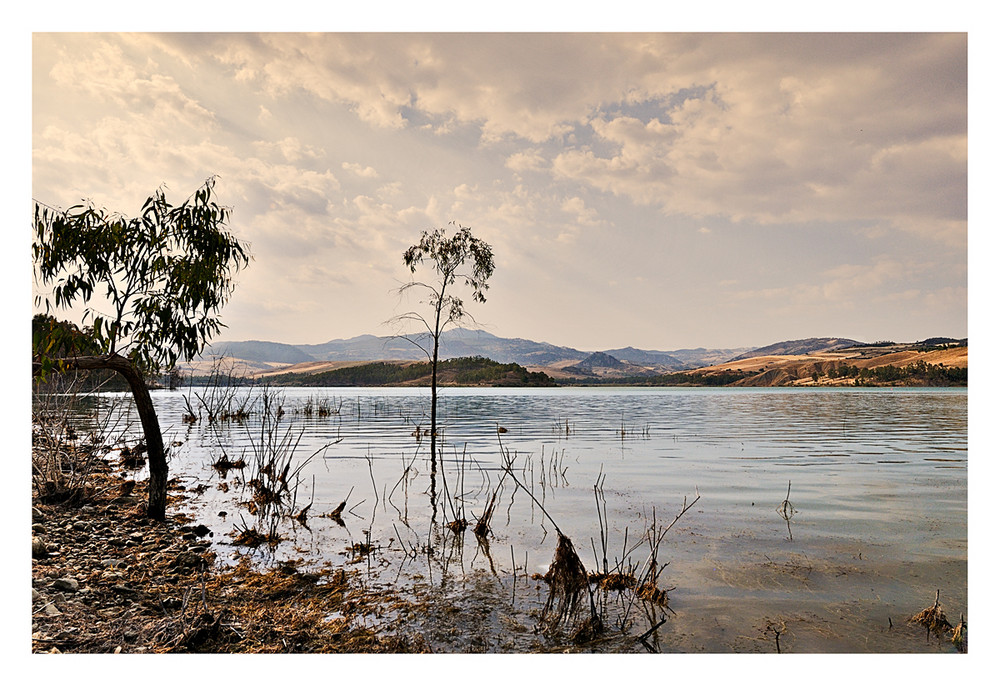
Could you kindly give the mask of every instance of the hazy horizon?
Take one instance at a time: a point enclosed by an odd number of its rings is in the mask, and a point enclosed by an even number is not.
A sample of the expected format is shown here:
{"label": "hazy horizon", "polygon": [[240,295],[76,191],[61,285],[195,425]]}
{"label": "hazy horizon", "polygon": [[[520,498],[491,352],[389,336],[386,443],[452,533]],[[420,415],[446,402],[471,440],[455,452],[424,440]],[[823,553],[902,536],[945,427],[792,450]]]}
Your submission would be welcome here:
{"label": "hazy horizon", "polygon": [[[581,352],[602,352],[632,347],[637,349],[667,352],[682,350],[711,349],[752,349],[766,347],[774,344],[796,340],[846,338],[842,336],[807,336],[800,339],[789,339],[775,340],[764,344],[754,345],[707,346],[694,344],[677,346],[670,348],[643,348],[639,346],[624,344],[601,349],[586,348],[568,343],[554,343],[550,341],[534,339],[516,335],[509,335],[502,332],[487,331],[485,332],[502,339],[514,339],[527,340],[531,342],[575,349]],[[225,335],[225,331],[211,343],[218,345],[226,343],[248,343],[252,342],[285,344],[297,347],[322,345],[330,342],[349,340],[366,336],[391,337],[391,334],[360,333],[355,335],[339,336],[316,342],[300,342],[288,340],[248,339],[234,339]],[[959,340],[966,338],[941,334],[917,340],[892,340],[896,344],[916,343],[929,338],[952,338]],[[874,343],[889,340],[881,339],[868,341],[853,339],[861,343]],[[480,331],[474,327],[460,327]]]}
{"label": "hazy horizon", "polygon": [[214,174],[220,202],[233,207],[231,227],[255,255],[224,312],[221,339],[313,344],[365,334],[388,335],[384,322],[407,307],[393,292],[409,277],[400,255],[423,231],[457,221],[494,246],[496,268],[485,303],[471,306],[476,329],[585,350],[761,347],[778,341],[827,336],[865,341],[968,337],[968,37],[961,33],[368,34],[195,34],[35,33],[32,42],[32,197],[65,208],[84,199],[131,216],[161,183],[178,203]]}

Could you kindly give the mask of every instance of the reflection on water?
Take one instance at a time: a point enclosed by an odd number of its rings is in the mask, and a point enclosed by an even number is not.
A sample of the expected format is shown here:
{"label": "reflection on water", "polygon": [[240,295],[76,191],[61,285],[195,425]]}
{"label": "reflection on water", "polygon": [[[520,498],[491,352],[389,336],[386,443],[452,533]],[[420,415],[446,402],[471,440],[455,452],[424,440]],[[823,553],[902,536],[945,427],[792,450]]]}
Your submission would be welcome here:
{"label": "reflection on water", "polygon": [[[283,424],[296,436],[296,512],[309,504],[308,518],[283,522],[285,542],[259,556],[365,565],[381,583],[404,585],[464,603],[491,593],[511,611],[467,628],[485,650],[527,650],[539,636],[519,641],[506,623],[530,628],[529,605],[545,591],[530,575],[546,571],[556,546],[555,530],[541,508],[573,542],[588,569],[598,569],[603,557],[619,560],[654,522],[667,523],[695,496],[701,499],[670,531],[660,547],[661,585],[670,588],[671,613],[653,636],[659,650],[770,651],[775,647],[772,621],[783,620],[782,651],[904,651],[929,649],[901,628],[907,616],[927,606],[939,587],[947,610],[956,615],[967,611],[967,394],[954,389],[443,389],[439,409],[444,459],[432,475],[428,458],[429,395],[426,389],[279,389]],[[233,531],[253,520],[241,502],[249,499],[244,473],[211,469],[220,456],[250,459],[261,436],[259,420],[185,423],[187,391],[153,393],[170,453],[171,474],[189,487],[209,485],[194,507],[198,520],[213,530],[222,559],[230,556]],[[528,498],[503,477],[501,450],[512,457],[514,474],[532,493]],[[471,532],[492,499],[494,505],[484,546]],[[471,649],[440,636],[443,649]],[[467,520],[467,531],[445,524]],[[634,642],[611,649],[639,649]]]}

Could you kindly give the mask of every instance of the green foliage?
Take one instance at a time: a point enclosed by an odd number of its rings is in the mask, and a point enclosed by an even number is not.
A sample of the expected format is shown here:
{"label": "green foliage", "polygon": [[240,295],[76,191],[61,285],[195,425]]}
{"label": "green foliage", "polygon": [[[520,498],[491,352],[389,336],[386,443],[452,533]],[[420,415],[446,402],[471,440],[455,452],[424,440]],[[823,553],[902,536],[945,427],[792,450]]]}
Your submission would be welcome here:
{"label": "green foliage", "polygon": [[856,366],[843,363],[827,371],[827,376],[832,379],[843,378],[855,378],[859,375],[860,369]]}
{"label": "green foliage", "polygon": [[[436,229],[431,232],[424,231],[419,242],[405,251],[403,256],[404,264],[415,274],[417,266],[427,259],[431,260],[435,270],[440,277],[440,288],[431,288],[436,292],[440,292],[439,301],[432,302],[432,305],[446,304],[452,320],[460,318],[464,312],[462,300],[444,294],[460,275],[473,293],[473,299],[479,302],[485,302],[485,292],[488,288],[488,280],[495,269],[491,246],[480,239],[474,237],[470,228],[458,225],[458,230],[451,238],[447,237],[443,229]],[[471,263],[471,272],[460,272],[466,263]]]}
{"label": "green foliage", "polygon": [[[412,311],[394,318],[395,322],[405,326],[407,322],[418,324],[422,330],[418,334],[401,336],[422,349],[432,363],[437,360],[437,351],[441,335],[448,326],[459,322],[467,317],[464,300],[448,291],[460,277],[471,290],[475,301],[482,303],[486,300],[485,294],[495,266],[491,247],[485,242],[473,236],[470,228],[458,225],[458,231],[449,238],[443,229],[423,232],[418,243],[407,249],[403,255],[403,263],[415,275],[418,266],[429,260],[439,279],[433,283],[412,280],[398,290],[403,293],[415,288],[424,291],[433,316],[429,319],[420,313]],[[422,337],[430,337],[432,351],[417,340]]]}
{"label": "green foliage", "polygon": [[920,386],[962,386],[968,384],[968,369],[963,367],[948,367],[940,364],[936,365],[921,360],[904,366],[887,365],[871,368],[862,368],[842,363],[826,373],[831,378],[852,378],[855,386],[897,385]]}
{"label": "green foliage", "polygon": [[723,371],[711,374],[699,373],[677,373],[665,374],[654,378],[650,381],[650,385],[657,386],[728,386],[753,374],[751,373],[736,371]]}
{"label": "green foliage", "polygon": [[915,362],[902,367],[898,367],[891,365],[859,370],[854,382],[858,386],[894,384],[895,385],[928,386],[968,386],[968,367],[949,367],[939,364],[930,364],[923,360]]}
{"label": "green foliage", "polygon": [[84,355],[95,355],[101,352],[94,340],[92,330],[88,329],[81,331],[75,324],[57,319],[53,316],[39,313],[32,317],[32,354],[34,359],[44,360],[50,369],[54,366],[53,359]]}
{"label": "green foliage", "polygon": [[[102,352],[95,341],[91,330],[87,327],[81,330],[71,322],[57,319],[49,315],[38,313],[32,317],[32,358],[39,364],[38,381],[46,383],[50,373],[67,371],[65,360],[72,357],[98,355]],[[92,390],[98,388],[106,390],[126,390],[128,385],[113,372],[101,370],[81,372],[80,390]]]}
{"label": "green foliage", "polygon": [[[201,352],[206,342],[222,328],[218,313],[232,292],[234,272],[248,265],[250,257],[246,247],[226,230],[230,209],[219,206],[213,199],[214,176],[180,206],[171,205],[160,188],[146,200],[138,217],[131,218],[86,204],[76,205],[64,211],[34,202],[32,250],[36,282],[53,290],[44,299],[46,312],[83,303],[85,330],[102,354],[126,353],[138,367],[147,371],[172,366],[180,358],[189,359]],[[101,290],[112,312],[102,314],[90,302]],[[35,306],[40,306],[43,298],[38,295]],[[49,350],[40,357],[51,358]]]}

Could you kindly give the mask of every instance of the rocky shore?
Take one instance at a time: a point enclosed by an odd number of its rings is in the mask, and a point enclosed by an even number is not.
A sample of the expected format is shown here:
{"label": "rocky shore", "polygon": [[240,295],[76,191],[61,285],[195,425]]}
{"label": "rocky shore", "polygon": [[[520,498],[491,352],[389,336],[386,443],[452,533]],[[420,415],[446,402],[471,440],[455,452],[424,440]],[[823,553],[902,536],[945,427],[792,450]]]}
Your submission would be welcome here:
{"label": "rocky shore", "polygon": [[384,590],[367,591],[351,572],[336,568],[304,574],[290,561],[268,571],[255,570],[247,557],[228,568],[215,565],[207,529],[175,513],[178,499],[186,496],[179,485],[172,483],[167,522],[156,522],[146,518],[144,484],[131,481],[102,461],[83,497],[74,504],[45,503],[32,499],[32,653],[153,653],[176,652],[270,653],[283,652],[423,652],[426,648],[418,637],[387,635],[352,619],[360,616],[376,617],[405,603]]}

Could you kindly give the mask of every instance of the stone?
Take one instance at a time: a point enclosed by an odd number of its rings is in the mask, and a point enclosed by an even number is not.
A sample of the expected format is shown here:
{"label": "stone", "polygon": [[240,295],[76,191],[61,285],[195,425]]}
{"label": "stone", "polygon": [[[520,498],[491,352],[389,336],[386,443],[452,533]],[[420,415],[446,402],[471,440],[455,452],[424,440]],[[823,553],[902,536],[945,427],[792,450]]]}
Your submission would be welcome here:
{"label": "stone", "polygon": [[44,540],[36,536],[32,536],[32,557],[35,559],[46,559],[49,555],[49,550]]}
{"label": "stone", "polygon": [[203,561],[202,557],[195,553],[188,551],[179,553],[175,559],[175,566],[180,567],[195,567],[201,565]]}
{"label": "stone", "polygon": [[78,591],[80,586],[78,581],[70,577],[57,578],[52,582],[51,587],[54,590],[72,592],[74,593]]}

